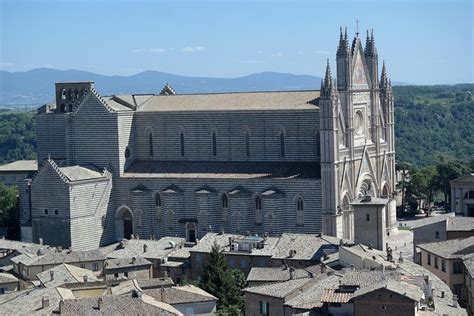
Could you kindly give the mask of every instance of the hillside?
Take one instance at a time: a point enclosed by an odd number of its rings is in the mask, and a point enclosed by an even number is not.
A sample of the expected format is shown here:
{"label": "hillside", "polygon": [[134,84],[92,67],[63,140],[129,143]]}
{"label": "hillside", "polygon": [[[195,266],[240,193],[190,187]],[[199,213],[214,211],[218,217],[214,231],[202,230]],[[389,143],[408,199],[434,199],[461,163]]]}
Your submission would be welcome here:
{"label": "hillside", "polygon": [[[474,84],[450,86],[416,86],[394,87],[395,100],[396,140],[397,162],[408,162],[416,167],[420,167],[435,163],[440,154],[462,160],[468,160],[474,158],[474,102],[471,97],[474,90]],[[29,159],[34,157],[35,138],[33,113],[16,113],[5,111],[0,114],[0,163],[21,159]]]}
{"label": "hillside", "polygon": [[397,161],[409,162],[417,167],[433,164],[439,156],[446,156],[461,160],[468,160],[474,158],[474,102],[472,98],[474,91],[474,84],[462,84],[453,86],[416,86],[394,87],[396,126],[395,124]]}
{"label": "hillside", "polygon": [[223,92],[297,90],[319,89],[321,77],[306,75],[297,75],[285,73],[267,72],[258,73],[236,78],[216,78],[183,76],[155,71],[146,71],[130,76],[107,76],[89,72],[74,70],[67,71],[44,68],[39,68],[24,72],[14,72],[0,71],[0,105],[10,107],[25,105],[40,105],[54,99],[54,82],[77,81],[94,81],[97,91],[103,95],[139,93],[159,93],[165,84],[169,83],[178,93]]}

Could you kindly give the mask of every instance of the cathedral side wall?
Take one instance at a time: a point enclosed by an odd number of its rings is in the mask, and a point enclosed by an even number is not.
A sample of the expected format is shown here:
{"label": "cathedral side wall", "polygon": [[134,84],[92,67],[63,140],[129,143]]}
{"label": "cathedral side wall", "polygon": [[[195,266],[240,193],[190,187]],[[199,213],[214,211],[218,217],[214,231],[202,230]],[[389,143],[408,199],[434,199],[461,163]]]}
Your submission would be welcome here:
{"label": "cathedral side wall", "polygon": [[[166,235],[186,237],[185,224],[189,222],[196,222],[197,234],[198,239],[208,231],[210,225],[213,232],[222,230],[233,233],[249,231],[253,233],[263,234],[268,231],[275,235],[284,232],[313,233],[321,232],[321,184],[319,179],[304,180],[298,179],[263,179],[247,180],[223,179],[172,179],[122,178],[115,182],[114,192],[116,196],[116,209],[122,205],[128,206],[132,209],[134,220],[134,232],[147,239],[152,233],[157,237]],[[256,222],[255,196],[271,187],[282,191],[274,197],[262,197],[262,223]],[[229,196],[229,206],[227,212],[227,221],[223,218],[222,193],[234,190],[237,186],[241,186],[249,192],[234,196]],[[296,224],[296,196],[301,196],[304,200],[304,225],[300,226]],[[155,194],[167,188],[171,184],[177,186],[180,192],[173,194],[162,194],[162,207],[155,207]],[[136,202],[137,194],[132,196],[131,192],[138,184],[147,188],[141,195],[141,201]],[[196,191],[206,185],[214,192],[205,195],[197,194]]]}
{"label": "cathedral side wall", "polygon": [[36,115],[36,128],[37,154],[38,162],[42,165],[42,161],[48,158],[48,154],[53,159],[57,161],[66,160],[66,124],[67,114],[44,113]]}
{"label": "cathedral side wall", "polygon": [[[220,112],[140,112],[136,113],[136,159],[141,160],[171,160],[208,161],[310,161],[319,160],[318,140],[319,122],[319,109],[303,111],[272,111]],[[281,142],[280,135],[281,130],[284,134],[284,157],[282,157],[280,146]],[[181,131],[184,135],[185,156],[181,156]],[[150,155],[149,136],[151,132],[153,139],[153,156]],[[216,155],[214,156],[212,133],[216,133]],[[249,133],[249,155],[247,155],[246,134]]]}

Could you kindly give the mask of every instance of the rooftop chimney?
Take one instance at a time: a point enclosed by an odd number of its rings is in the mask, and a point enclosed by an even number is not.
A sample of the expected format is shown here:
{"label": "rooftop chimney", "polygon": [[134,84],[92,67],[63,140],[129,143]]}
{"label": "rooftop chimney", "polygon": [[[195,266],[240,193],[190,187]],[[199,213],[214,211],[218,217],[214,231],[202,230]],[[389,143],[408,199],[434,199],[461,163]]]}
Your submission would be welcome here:
{"label": "rooftop chimney", "polygon": [[39,238],[39,244],[42,245],[43,245],[43,238]]}
{"label": "rooftop chimney", "polygon": [[351,270],[355,270],[355,265],[353,264],[351,264],[350,267]]}
{"label": "rooftop chimney", "polygon": [[458,306],[458,297],[457,295],[453,295],[453,307],[457,308]]}
{"label": "rooftop chimney", "polygon": [[50,272],[50,280],[53,281],[54,279],[54,272],[52,269]]}
{"label": "rooftop chimney", "polygon": [[441,298],[444,298],[445,294],[445,292],[443,291],[441,291]]}
{"label": "rooftop chimney", "polygon": [[83,282],[86,283],[88,282],[88,277],[89,276],[85,275],[83,277]]}
{"label": "rooftop chimney", "polygon": [[103,303],[103,299],[104,298],[100,297],[98,299],[98,310],[101,310],[103,306],[102,307]]}
{"label": "rooftop chimney", "polygon": [[145,243],[143,246],[143,251],[144,253],[148,251],[147,250],[148,247]]}
{"label": "rooftop chimney", "polygon": [[42,296],[42,309],[44,309],[48,307],[49,307],[50,303],[49,301],[49,297],[44,296],[43,298]]}
{"label": "rooftop chimney", "polygon": [[293,280],[295,276],[294,273],[295,275],[295,269],[292,267],[289,268],[290,280]]}
{"label": "rooftop chimney", "polygon": [[320,267],[321,271],[321,275],[322,274],[326,273],[326,265],[325,264],[321,262]]}

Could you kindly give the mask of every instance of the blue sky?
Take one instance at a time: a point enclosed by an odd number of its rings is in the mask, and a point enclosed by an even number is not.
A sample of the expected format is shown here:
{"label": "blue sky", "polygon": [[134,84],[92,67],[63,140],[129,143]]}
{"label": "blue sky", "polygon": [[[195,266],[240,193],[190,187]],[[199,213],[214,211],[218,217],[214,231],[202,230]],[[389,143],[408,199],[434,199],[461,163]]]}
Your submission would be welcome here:
{"label": "blue sky", "polygon": [[155,70],[193,76],[234,77],[262,71],[288,72],[298,74],[323,75],[327,57],[334,66],[340,26],[347,26],[351,38],[356,30],[356,18],[363,38],[367,28],[373,28],[380,60],[385,59],[392,80],[424,84],[474,82],[473,47],[474,10],[472,0],[429,1],[425,0],[305,1],[171,1],[50,1],[0,0],[0,32],[1,38],[0,69],[10,71],[23,71],[39,67],[85,70],[110,75],[127,75],[146,70]]}

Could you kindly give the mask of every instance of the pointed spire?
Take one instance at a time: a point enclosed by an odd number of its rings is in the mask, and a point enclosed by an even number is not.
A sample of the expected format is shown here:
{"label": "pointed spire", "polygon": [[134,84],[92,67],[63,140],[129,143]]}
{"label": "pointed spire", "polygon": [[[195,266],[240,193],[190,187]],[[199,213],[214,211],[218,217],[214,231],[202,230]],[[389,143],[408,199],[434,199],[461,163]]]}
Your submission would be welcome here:
{"label": "pointed spire", "polygon": [[325,77],[324,82],[325,88],[331,89],[332,80],[331,75],[331,71],[329,61],[329,59],[327,59],[327,63]]}
{"label": "pointed spire", "polygon": [[381,73],[380,86],[384,88],[387,88],[388,84],[387,72],[386,71],[385,61],[383,61],[382,69]]}
{"label": "pointed spire", "polygon": [[347,28],[345,28],[345,31],[343,35],[342,28],[341,26],[340,31],[340,38],[337,53],[338,56],[346,56],[348,53],[347,30]]}
{"label": "pointed spire", "polygon": [[370,40],[372,48],[372,52],[374,56],[377,56],[378,55],[377,50],[375,44],[374,33],[372,28],[371,30],[371,38]]}
{"label": "pointed spire", "polygon": [[324,81],[321,77],[320,90],[320,95],[325,95],[325,92]]}
{"label": "pointed spire", "polygon": [[366,41],[365,50],[365,54],[368,55],[369,55],[370,50],[371,46],[371,41],[369,35],[369,30],[367,30]]}

